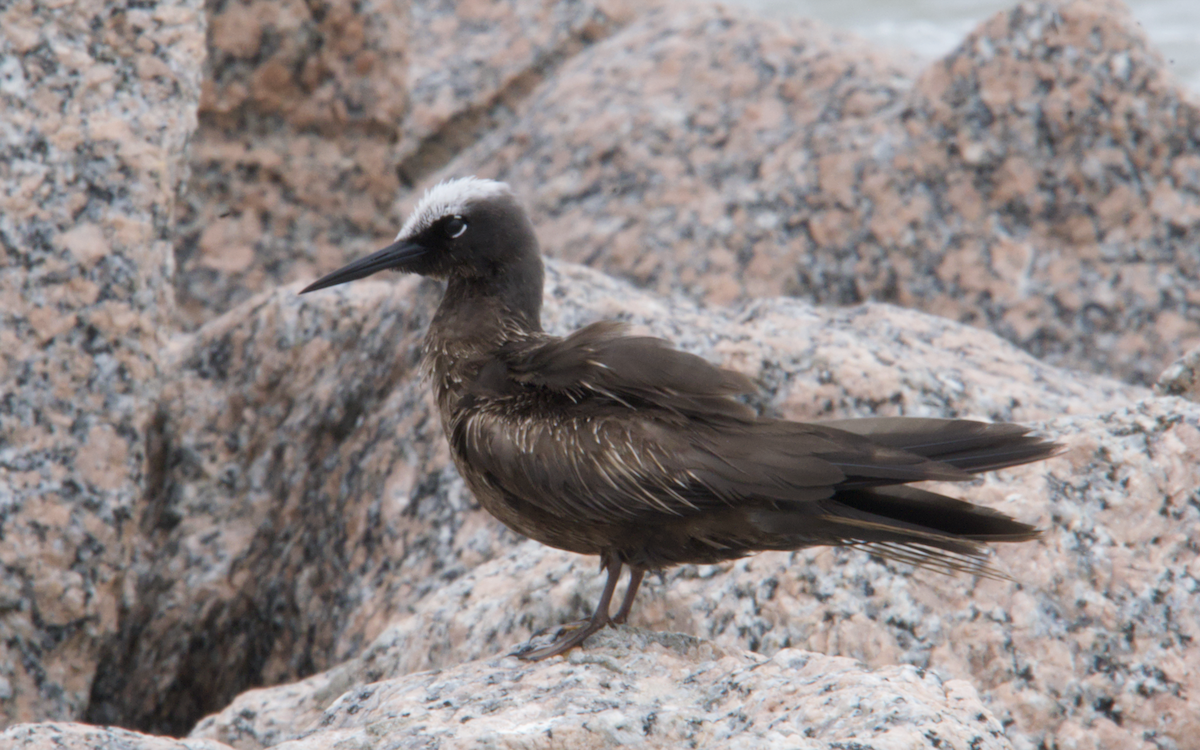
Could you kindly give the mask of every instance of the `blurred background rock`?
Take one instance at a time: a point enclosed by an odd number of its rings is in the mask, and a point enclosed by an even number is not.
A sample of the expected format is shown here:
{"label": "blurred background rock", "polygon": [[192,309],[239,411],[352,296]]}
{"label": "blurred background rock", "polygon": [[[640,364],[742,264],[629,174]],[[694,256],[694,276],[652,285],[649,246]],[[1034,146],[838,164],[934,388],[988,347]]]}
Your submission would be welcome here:
{"label": "blurred background rock", "polygon": [[[731,5],[743,5],[766,15],[777,17],[808,17],[854,33],[877,43],[913,51],[925,58],[931,59],[948,53],[979,23],[990,15],[1012,7],[1013,3],[1002,0],[780,0],[732,0]],[[1125,4],[1136,22],[1163,56],[1180,83],[1194,91],[1200,91],[1200,6],[1188,0],[1129,0]]]}
{"label": "blurred background rock", "polygon": [[631,5],[623,0],[562,3],[409,3],[378,1],[361,5],[231,2],[213,8],[209,64],[176,245],[179,324],[191,328],[268,286],[313,276],[369,251],[394,231],[410,193],[447,176],[475,173],[509,180],[530,205],[549,256],[587,263],[651,288],[720,303],[780,293],[831,305],[877,300],[918,308],[993,331],[1049,362],[1145,384],[1200,340],[1200,278],[1196,248],[1200,214],[1200,142],[1196,103],[1135,20],[1117,3],[1026,5],[993,16],[934,60],[796,18],[765,19],[741,7]]}

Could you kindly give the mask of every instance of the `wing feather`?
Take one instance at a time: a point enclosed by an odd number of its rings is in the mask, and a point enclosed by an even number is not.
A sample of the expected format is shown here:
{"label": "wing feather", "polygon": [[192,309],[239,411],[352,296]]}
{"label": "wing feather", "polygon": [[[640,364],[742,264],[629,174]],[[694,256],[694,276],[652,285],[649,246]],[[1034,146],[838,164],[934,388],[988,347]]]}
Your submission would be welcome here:
{"label": "wing feather", "polygon": [[[889,557],[944,570],[997,575],[984,561],[984,542],[1031,539],[1037,531],[996,512],[902,484],[929,479],[960,481],[979,471],[1045,458],[1059,449],[1021,427],[958,420],[877,418],[811,424],[759,418],[735,397],[754,389],[750,380],[653,338],[624,336],[618,324],[599,322],[563,339],[548,338],[514,344],[485,366],[454,410],[449,434],[459,460],[507,496],[574,523],[641,524],[648,530],[673,521],[694,519],[674,528],[697,528],[694,542],[731,549],[712,558],[737,556],[750,549],[794,549],[815,544],[858,545]],[[727,517],[736,508],[754,537],[727,536],[713,520]],[[691,552],[660,550],[658,560],[667,563],[697,559]]]}
{"label": "wing feather", "polygon": [[516,345],[504,354],[511,377],[520,383],[566,394],[586,394],[605,398],[629,408],[646,405],[681,414],[751,418],[753,411],[732,397],[754,391],[754,383],[742,374],[718,367],[695,355],[675,349],[669,342],[651,337],[624,335],[625,325],[611,321],[602,321],[585,327],[564,338],[539,342],[536,346]]}

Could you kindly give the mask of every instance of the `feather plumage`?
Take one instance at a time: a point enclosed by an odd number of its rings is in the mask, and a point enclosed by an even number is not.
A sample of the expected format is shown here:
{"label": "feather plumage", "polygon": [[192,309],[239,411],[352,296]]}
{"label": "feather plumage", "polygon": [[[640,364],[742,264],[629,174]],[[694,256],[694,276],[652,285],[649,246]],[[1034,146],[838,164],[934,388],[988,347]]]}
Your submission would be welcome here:
{"label": "feather plumage", "polygon": [[[1031,540],[1038,531],[1003,514],[907,484],[924,480],[961,481],[976,473],[1044,459],[1059,449],[1020,426],[945,419],[873,418],[808,424],[760,418],[737,397],[755,390],[751,380],[651,337],[628,335],[619,323],[597,322],[561,339],[543,333],[540,322],[543,269],[532,224],[506,184],[471,178],[440,184],[424,197],[391,246],[323,277],[304,290],[313,291],[392,268],[447,280],[446,291],[425,339],[424,358],[458,469],[484,507],[512,529],[551,546],[600,557],[609,579],[590,621],[546,647],[521,654],[534,659],[563,653],[608,623],[624,621],[646,569],[733,559],[756,551],[824,545],[854,546],[901,561],[949,572],[1000,575],[986,564],[985,543]],[[608,615],[619,571],[627,564],[633,573],[616,618]]]}
{"label": "feather plumage", "polygon": [[[625,336],[619,325],[601,322],[561,339],[543,335],[510,342],[488,361],[448,413],[451,443],[464,473],[481,476],[480,497],[493,496],[489,509],[519,497],[524,511],[538,510],[538,524],[518,529],[547,544],[587,554],[612,550],[622,562],[649,568],[735,557],[763,549],[792,549],[819,544],[871,545],[874,552],[942,569],[986,570],[984,542],[1028,540],[1036,531],[999,513],[904,484],[924,480],[965,481],[975,472],[1045,458],[1056,447],[1019,426],[944,419],[875,418],[804,423],[759,418],[735,397],[752,389],[750,380],[653,338]],[[591,535],[562,530],[580,525],[604,531]],[[722,519],[716,527],[704,521],[709,517]],[[641,530],[659,529],[658,538]]]}

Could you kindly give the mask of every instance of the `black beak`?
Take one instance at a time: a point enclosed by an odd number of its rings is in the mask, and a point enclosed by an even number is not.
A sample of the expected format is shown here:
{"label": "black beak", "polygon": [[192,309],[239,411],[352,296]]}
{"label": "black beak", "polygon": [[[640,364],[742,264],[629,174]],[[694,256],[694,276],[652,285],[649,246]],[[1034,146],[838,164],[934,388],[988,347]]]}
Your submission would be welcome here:
{"label": "black beak", "polygon": [[324,276],[299,292],[303,294],[363,278],[383,270],[403,267],[408,263],[422,256],[429,251],[424,246],[405,240],[398,240],[390,245]]}

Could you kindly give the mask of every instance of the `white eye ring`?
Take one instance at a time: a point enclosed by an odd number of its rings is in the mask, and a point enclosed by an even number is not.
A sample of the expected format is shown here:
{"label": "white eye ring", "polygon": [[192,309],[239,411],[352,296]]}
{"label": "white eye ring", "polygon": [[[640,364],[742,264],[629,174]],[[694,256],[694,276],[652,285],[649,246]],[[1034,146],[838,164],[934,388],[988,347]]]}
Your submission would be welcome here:
{"label": "white eye ring", "polygon": [[[446,228],[446,233],[449,238],[455,239],[463,235],[467,228],[467,222],[460,216],[455,214],[451,219]],[[456,221],[458,226],[453,226]]]}

